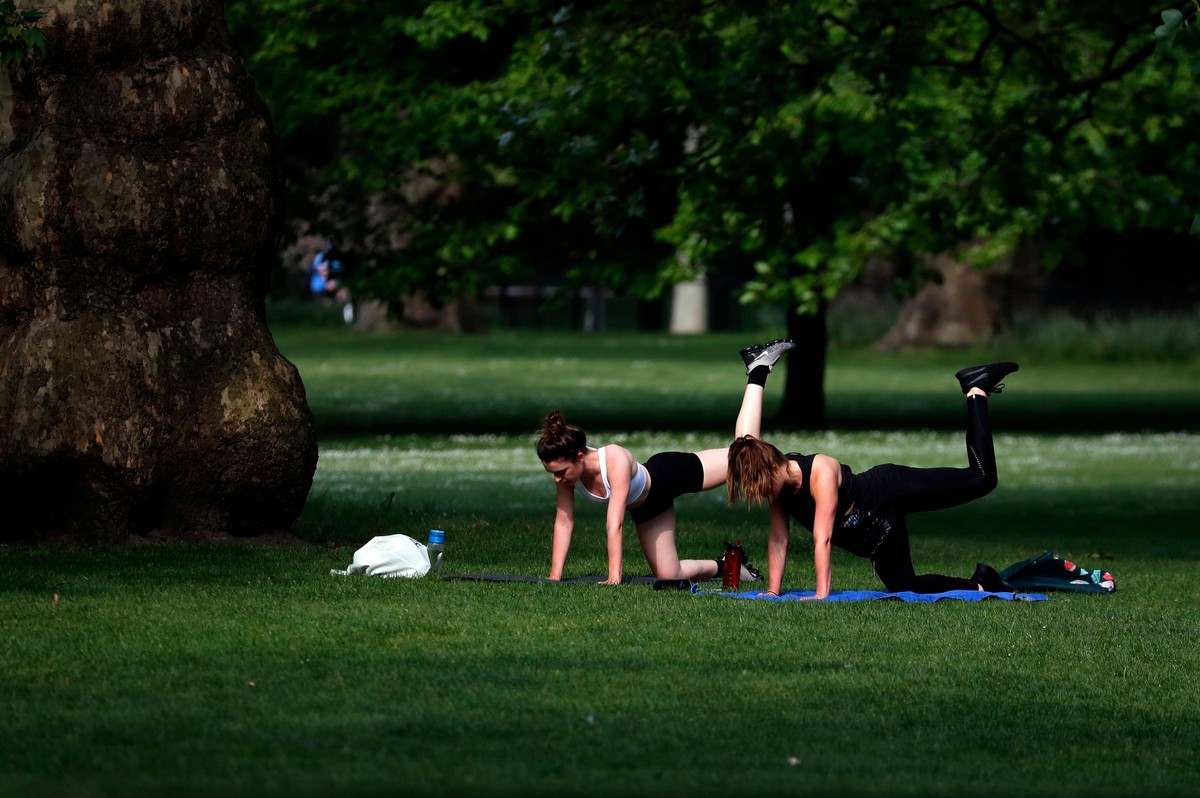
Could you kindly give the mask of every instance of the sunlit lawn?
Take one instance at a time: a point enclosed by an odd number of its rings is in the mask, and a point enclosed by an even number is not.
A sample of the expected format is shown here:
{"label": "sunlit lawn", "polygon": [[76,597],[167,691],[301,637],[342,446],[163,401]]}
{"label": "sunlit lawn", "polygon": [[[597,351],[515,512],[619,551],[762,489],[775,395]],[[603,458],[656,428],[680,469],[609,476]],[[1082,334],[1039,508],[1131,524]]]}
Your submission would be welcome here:
{"label": "sunlit lawn", "polygon": [[[559,330],[542,334],[502,332],[464,338],[440,333],[360,334],[338,328],[311,330],[288,328],[276,334],[280,346],[301,368],[321,429],[326,432],[520,433],[535,430],[548,409],[558,408],[589,430],[694,430],[731,431],[745,379],[737,349],[759,338],[741,332],[694,336],[629,333],[594,335]],[[1200,385],[1200,354],[1187,361],[1142,359],[1114,363],[1060,358],[1020,349],[882,353],[861,349],[831,352],[826,380],[826,402],[829,425],[838,429],[951,428],[958,426],[954,372],[962,366],[994,359],[1014,359],[1023,369],[1008,381],[1019,397],[996,404],[997,418],[1021,429],[1103,431],[1196,429],[1197,390]],[[783,396],[783,380],[777,375],[768,386],[766,405],[769,418]]]}
{"label": "sunlit lawn", "polygon": [[[0,795],[718,795],[1191,795],[1200,791],[1199,625],[1200,431],[1183,410],[1200,385],[1195,364],[1120,366],[1026,360],[993,403],[1001,485],[994,494],[970,506],[911,519],[915,560],[927,570],[967,574],[980,559],[1001,567],[1046,549],[1114,573],[1121,589],[1111,597],[1057,594],[1048,602],[799,604],[745,602],[630,586],[504,584],[332,577],[371,535],[446,529],[449,571],[543,575],[548,568],[554,488],[531,450],[538,421],[552,407],[640,454],[723,444],[744,382],[735,336],[550,338],[511,334],[466,341],[429,335],[359,337],[283,330],[278,340],[300,368],[322,428],[320,464],[297,534],[320,545],[285,547],[0,548],[0,678],[8,743],[0,748]],[[938,466],[963,462],[962,399],[951,375],[967,354],[880,355],[858,351],[837,354],[829,366],[830,416],[848,422],[827,433],[768,430],[781,448],[830,452],[859,469],[884,460]],[[765,511],[728,507],[717,491],[679,501],[684,556],[717,556],[727,538],[742,538],[754,562],[764,560]],[[571,575],[601,573],[605,564],[601,513],[582,505],[568,569]],[[837,553],[834,588],[878,588],[867,562]],[[811,556],[802,538],[794,541],[787,587],[811,585]],[[645,572],[633,536],[626,542],[627,571]],[[1124,419],[1118,431],[1084,431],[1106,418]],[[866,424],[891,413],[896,424]]]}

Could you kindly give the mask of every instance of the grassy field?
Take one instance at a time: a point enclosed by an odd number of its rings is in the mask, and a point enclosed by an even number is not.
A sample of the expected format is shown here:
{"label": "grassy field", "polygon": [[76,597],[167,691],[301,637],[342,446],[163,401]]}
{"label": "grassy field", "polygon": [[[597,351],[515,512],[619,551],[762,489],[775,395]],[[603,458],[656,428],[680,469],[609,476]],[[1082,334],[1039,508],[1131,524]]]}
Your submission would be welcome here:
{"label": "grassy field", "polygon": [[[683,336],[613,333],[600,336],[562,330],[539,335],[507,331],[465,338],[437,333],[361,334],[341,328],[289,329],[278,334],[279,346],[299,365],[323,434],[392,433],[533,433],[548,410],[556,408],[589,430],[705,430],[730,435],[745,379],[737,349],[758,338],[744,333]],[[1199,429],[1196,394],[1200,379],[1200,344],[1190,358],[1160,358],[1136,350],[1117,360],[1016,341],[1008,348],[962,352],[928,351],[878,353],[866,348],[833,351],[826,377],[826,402],[830,425],[837,429],[956,428],[962,423],[954,402],[958,387],[952,375],[961,366],[1000,358],[1020,361],[1022,370],[1010,380],[1022,395],[1013,402],[997,402],[998,423],[1012,428],[1085,432]],[[777,407],[784,387],[778,377],[767,387],[767,416]]]}
{"label": "grassy field", "polygon": [[[748,793],[802,795],[1193,795],[1200,791],[1200,656],[1197,575],[1200,564],[1200,432],[1192,418],[1200,377],[1196,359],[1063,359],[1038,351],[881,355],[858,349],[834,352],[829,374],[830,432],[770,431],[781,448],[829,452],[859,469],[884,460],[938,466],[963,461],[961,397],[951,375],[961,365],[1001,353],[1023,361],[993,405],[1001,485],[974,505],[911,519],[918,568],[966,575],[980,559],[1001,567],[1046,549],[1115,574],[1120,590],[1110,597],[1057,594],[1048,602],[776,604],[622,587],[332,577],[371,535],[446,529],[449,571],[544,574],[548,567],[553,487],[532,453],[533,430],[550,407],[641,454],[724,444],[745,381],[735,353],[743,337],[594,336],[507,334],[472,340],[284,329],[277,340],[302,371],[321,430],[321,461],[298,533],[310,546],[84,548],[0,547],[0,686],[8,734],[0,752],[0,795],[668,795]],[[756,563],[765,552],[765,511],[726,507],[717,491],[680,500],[680,550],[686,556],[717,556],[728,538],[741,538]],[[602,515],[581,506],[568,575],[604,572]],[[834,589],[879,587],[866,562],[838,552],[834,560]],[[794,538],[787,588],[811,586],[811,556],[803,538]],[[625,549],[628,573],[645,571],[632,534]]]}

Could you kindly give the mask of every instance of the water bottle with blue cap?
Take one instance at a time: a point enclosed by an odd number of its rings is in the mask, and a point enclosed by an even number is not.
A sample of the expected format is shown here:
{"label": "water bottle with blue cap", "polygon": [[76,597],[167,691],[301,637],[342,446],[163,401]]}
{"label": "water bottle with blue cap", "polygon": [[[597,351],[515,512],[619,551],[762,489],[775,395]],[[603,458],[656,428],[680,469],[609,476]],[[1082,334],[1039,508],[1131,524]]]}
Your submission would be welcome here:
{"label": "water bottle with blue cap", "polygon": [[427,547],[431,565],[431,572],[439,576],[441,575],[444,556],[444,540],[445,534],[444,530],[432,529],[429,532]]}

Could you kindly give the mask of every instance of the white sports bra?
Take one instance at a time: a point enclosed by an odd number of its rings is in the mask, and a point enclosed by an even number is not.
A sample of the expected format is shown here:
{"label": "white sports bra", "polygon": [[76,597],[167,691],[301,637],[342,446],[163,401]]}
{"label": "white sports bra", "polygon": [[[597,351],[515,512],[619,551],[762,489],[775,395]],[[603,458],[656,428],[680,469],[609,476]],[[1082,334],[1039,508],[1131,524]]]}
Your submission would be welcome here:
{"label": "white sports bra", "polygon": [[[605,491],[605,496],[598,496],[592,493],[583,485],[582,481],[577,481],[575,485],[576,490],[594,502],[607,504],[612,492],[607,473],[607,462],[603,446],[598,449],[588,446],[588,450],[597,451],[599,461],[601,478]],[[640,463],[636,463],[637,468],[631,479],[629,493],[626,506],[632,505],[642,498],[648,487],[648,474],[645,466]]]}

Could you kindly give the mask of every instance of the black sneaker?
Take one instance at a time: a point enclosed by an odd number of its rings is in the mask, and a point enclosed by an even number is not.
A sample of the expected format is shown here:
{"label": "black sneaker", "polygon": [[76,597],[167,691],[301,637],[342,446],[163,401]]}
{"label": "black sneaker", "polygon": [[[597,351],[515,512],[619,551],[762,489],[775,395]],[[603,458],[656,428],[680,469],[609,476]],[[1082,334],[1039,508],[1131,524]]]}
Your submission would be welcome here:
{"label": "black sneaker", "polygon": [[1006,376],[1020,369],[1017,363],[1005,361],[973,366],[962,369],[955,374],[964,394],[977,387],[989,394],[1000,393],[1004,386],[1000,381]]}
{"label": "black sneaker", "polygon": [[988,564],[978,562],[975,571],[971,578],[987,592],[1000,593],[1010,593],[1015,592],[1014,588],[1002,578],[998,572]]}
{"label": "black sneaker", "polygon": [[782,355],[796,346],[795,342],[791,339],[780,339],[761,344],[755,344],[742,349],[739,353],[743,360],[748,373],[758,366],[764,365],[773,371],[773,366]]}

